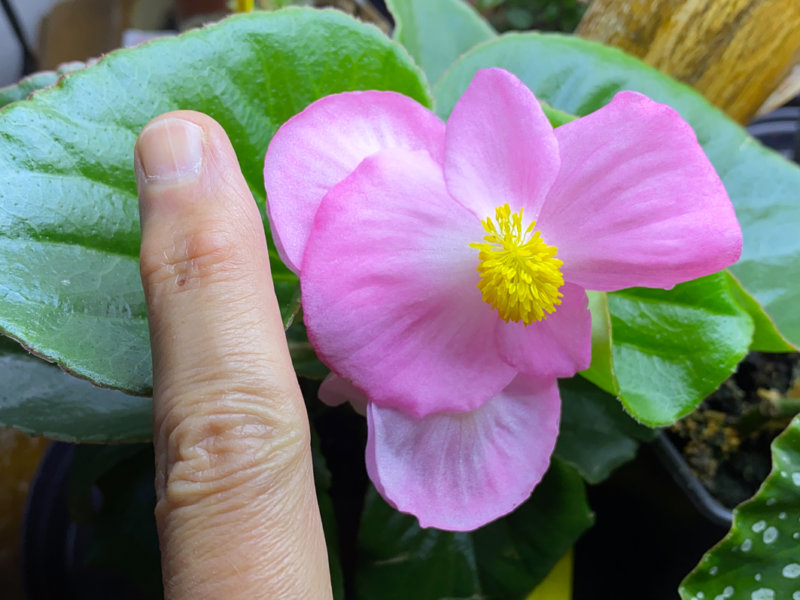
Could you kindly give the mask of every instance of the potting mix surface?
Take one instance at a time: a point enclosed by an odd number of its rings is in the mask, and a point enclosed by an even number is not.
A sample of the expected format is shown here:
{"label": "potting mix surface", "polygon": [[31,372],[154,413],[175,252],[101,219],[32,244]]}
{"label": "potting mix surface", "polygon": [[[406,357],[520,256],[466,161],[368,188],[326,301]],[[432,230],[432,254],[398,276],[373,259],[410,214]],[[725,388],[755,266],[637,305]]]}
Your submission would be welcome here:
{"label": "potting mix surface", "polygon": [[714,497],[727,507],[732,508],[753,495],[770,472],[771,466],[770,444],[800,410],[800,353],[774,354],[751,352],[739,366],[736,373],[702,403],[696,411],[673,425],[668,431],[670,437],[683,454],[692,470]]}

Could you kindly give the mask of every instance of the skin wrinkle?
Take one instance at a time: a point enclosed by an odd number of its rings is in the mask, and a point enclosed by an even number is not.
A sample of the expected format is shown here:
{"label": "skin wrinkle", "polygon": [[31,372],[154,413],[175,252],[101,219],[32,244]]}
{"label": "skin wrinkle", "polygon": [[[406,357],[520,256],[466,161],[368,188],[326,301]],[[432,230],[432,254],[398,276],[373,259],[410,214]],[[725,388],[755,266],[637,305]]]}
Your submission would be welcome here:
{"label": "skin wrinkle", "polygon": [[223,494],[235,494],[238,489],[252,489],[251,481],[264,471],[275,470],[284,460],[289,463],[294,461],[283,457],[285,449],[292,445],[292,441],[273,436],[273,428],[261,422],[260,417],[247,415],[200,415],[185,419],[167,435],[165,440],[166,452],[161,454],[160,461],[163,465],[165,487],[164,496],[168,502],[176,504],[196,504],[207,497]]}
{"label": "skin wrinkle", "polygon": [[154,416],[160,448],[166,448],[167,455],[162,474],[162,486],[167,483],[176,463],[188,464],[190,471],[203,465],[195,464],[197,455],[209,454],[208,443],[223,442],[212,447],[211,451],[222,451],[227,460],[232,461],[231,472],[235,474],[239,470],[247,467],[246,460],[238,448],[228,448],[227,438],[231,436],[234,443],[240,440],[241,432],[254,441],[245,448],[251,455],[256,454],[264,468],[281,468],[276,461],[284,460],[288,465],[304,458],[310,445],[310,435],[307,422],[298,417],[296,402],[265,402],[266,398],[294,398],[293,394],[282,386],[266,381],[262,377],[244,378],[215,391],[213,373],[208,380],[179,385],[181,392],[175,395],[164,389],[156,390],[162,401]]}
{"label": "skin wrinkle", "polygon": [[[290,528],[291,518],[281,518],[299,509],[309,511],[308,501],[313,495],[299,493],[303,486],[294,486],[295,493],[283,497],[270,496],[269,507],[261,503],[250,504],[243,509],[223,504],[224,509],[214,514],[211,519],[187,508],[177,508],[171,513],[169,522],[159,521],[161,539],[172,539],[181,544],[180,562],[207,564],[201,580],[188,584],[183,580],[187,571],[179,565],[165,579],[165,588],[185,589],[189,584],[193,589],[204,590],[203,598],[224,598],[225,581],[232,578],[229,567],[234,558],[240,558],[235,562],[248,564],[248,574],[253,578],[261,579],[259,590],[263,595],[251,596],[262,598],[296,598],[292,581],[303,576],[301,567],[288,560],[285,556],[274,562],[269,562],[267,554],[251,555],[254,549],[299,544],[305,548],[313,542],[305,537],[298,539],[296,530]],[[241,523],[245,518],[256,535],[245,540],[231,539],[229,529]],[[193,543],[193,536],[209,535],[220,541],[215,547],[199,546]],[[306,463],[291,472],[289,476],[301,479],[310,477]],[[194,535],[177,535],[171,528],[185,532],[194,532]],[[238,565],[232,572],[240,572]]]}
{"label": "skin wrinkle", "polygon": [[160,294],[167,295],[188,290],[201,289],[214,282],[234,284],[253,275],[249,259],[235,241],[241,238],[241,233],[220,229],[211,224],[194,232],[174,232],[172,246],[158,254],[150,251],[143,243],[140,266],[141,275],[145,288],[149,290],[157,303]]}

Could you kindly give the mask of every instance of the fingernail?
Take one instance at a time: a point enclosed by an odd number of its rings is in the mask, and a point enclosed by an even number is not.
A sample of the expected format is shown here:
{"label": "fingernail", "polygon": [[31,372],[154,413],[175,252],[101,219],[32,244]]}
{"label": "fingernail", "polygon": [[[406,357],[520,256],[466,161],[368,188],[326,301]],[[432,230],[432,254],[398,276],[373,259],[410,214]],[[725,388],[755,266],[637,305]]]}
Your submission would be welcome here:
{"label": "fingernail", "polygon": [[140,134],[137,145],[137,150],[142,173],[148,182],[155,181],[172,182],[196,177],[202,164],[203,152],[203,129],[191,122],[176,118],[166,118],[149,125]]}

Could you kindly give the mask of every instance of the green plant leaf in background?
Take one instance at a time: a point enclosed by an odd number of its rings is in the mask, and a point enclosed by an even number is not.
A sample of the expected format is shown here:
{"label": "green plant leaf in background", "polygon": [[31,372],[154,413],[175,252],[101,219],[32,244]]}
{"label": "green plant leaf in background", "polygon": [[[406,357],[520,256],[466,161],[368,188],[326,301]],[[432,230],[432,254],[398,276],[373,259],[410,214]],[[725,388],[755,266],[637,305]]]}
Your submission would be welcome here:
{"label": "green plant leaf in background", "polygon": [[422,69],[431,83],[436,82],[456,58],[480,42],[491,39],[496,35],[493,29],[464,0],[388,0],[387,5],[395,21],[394,38],[404,46]]}
{"label": "green plant leaf in background", "polygon": [[26,77],[17,83],[12,85],[0,88],[0,108],[1,108],[13,102],[27,98],[31,93],[52,85],[57,82],[62,75],[84,68],[87,64],[77,61],[61,64],[57,70],[37,72]]}
{"label": "green plant leaf in background", "polygon": [[473,537],[478,567],[484,592],[489,598],[508,599],[525,596],[538,585],[585,531],[594,523],[594,515],[588,505],[582,478],[573,468],[554,457],[548,471],[528,501],[509,515],[474,532]]}
{"label": "green plant leaf in background", "polygon": [[[0,111],[0,330],[70,371],[105,386],[147,395],[151,388],[151,372],[145,308],[138,271],[139,228],[132,151],[137,134],[151,118],[173,109],[196,109],[210,114],[227,130],[257,203],[264,209],[263,158],[269,141],[281,123],[321,96],[352,89],[390,89],[404,93],[427,105],[432,104],[424,78],[403,49],[376,30],[335,11],[289,9],[275,13],[253,13],[231,18],[218,25],[112,53],[97,64],[65,76],[52,87]],[[292,311],[296,280],[272,252],[272,268],[281,305]],[[63,428],[72,417],[63,407],[53,419]],[[68,434],[80,438],[80,414],[76,413]],[[108,421],[108,430],[121,427]]]}
{"label": "green plant leaf in background", "polygon": [[577,471],[555,458],[550,469],[529,500],[509,515],[471,533],[449,532],[432,529],[421,529],[414,517],[400,513],[389,507],[372,488],[367,496],[359,537],[359,567],[356,581],[359,598],[435,600],[446,598],[522,599],[543,579],[583,532],[593,523],[593,516],[587,504],[583,481]]}
{"label": "green plant leaf in background", "polygon": [[[507,34],[481,45],[458,60],[435,85],[437,112],[443,117],[448,115],[478,69],[497,65],[515,73],[534,91],[539,99],[566,113],[583,116],[607,104],[619,90],[636,90],[673,107],[691,124],[700,142],[723,181],[736,209],[744,234],[744,250],[741,260],[730,268],[745,291],[755,298],[749,309],[754,310],[761,305],[785,338],[796,347],[800,341],[800,311],[795,310],[800,300],[800,238],[795,234],[800,218],[800,168],[760,145],[739,126],[711,105],[697,92],[618,50],[571,36],[552,34]],[[786,341],[758,334],[762,350],[785,351]]]}
{"label": "green plant leaf in background", "polygon": [[763,352],[791,352],[796,350],[778,331],[774,322],[753,297],[745,291],[738,279],[728,271],[726,271],[729,287],[732,294],[740,305],[748,312],[753,320],[755,328],[750,348],[751,350]]}
{"label": "green plant leaf in background", "polygon": [[96,387],[88,382],[71,376],[56,366],[30,354],[13,341],[0,336],[0,426],[12,426],[30,435],[41,435],[65,441],[106,442],[150,440],[152,434],[150,398],[126,395],[121,392]]}
{"label": "green plant leaf in background", "polygon": [[756,495],[735,509],[732,529],[722,541],[705,555],[697,567],[685,580],[679,590],[682,600],[697,600],[719,598],[745,598],[755,600],[800,600],[800,415],[772,444],[773,469]]}
{"label": "green plant leaf in background", "polygon": [[617,467],[635,457],[640,442],[651,441],[657,432],[635,422],[622,408],[617,399],[580,377],[560,381],[559,385],[562,399],[561,423],[555,455],[575,468],[586,481],[593,484],[603,481]]}
{"label": "green plant leaf in background", "polygon": [[404,600],[411,597],[420,600],[444,598],[468,598],[479,597],[480,585],[471,537],[468,533],[443,531],[436,529],[421,529],[415,517],[397,511],[386,503],[371,485],[365,501],[358,541],[357,598],[380,598],[384,600]]}

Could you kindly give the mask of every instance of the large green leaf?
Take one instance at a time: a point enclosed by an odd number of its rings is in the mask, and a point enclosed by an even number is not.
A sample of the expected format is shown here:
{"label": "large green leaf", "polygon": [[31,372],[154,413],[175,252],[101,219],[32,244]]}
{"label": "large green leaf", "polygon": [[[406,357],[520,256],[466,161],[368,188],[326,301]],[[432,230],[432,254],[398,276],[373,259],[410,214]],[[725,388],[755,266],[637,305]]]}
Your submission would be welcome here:
{"label": "large green leaf", "polygon": [[[64,77],[52,87],[0,111],[0,330],[70,371],[103,385],[137,393],[150,393],[151,375],[145,308],[138,271],[139,228],[132,151],[137,134],[152,117],[172,109],[194,109],[208,113],[222,124],[231,138],[245,176],[258,203],[263,207],[262,161],[269,141],[280,124],[320,96],[352,89],[393,89],[428,105],[432,103],[422,75],[401,47],[383,36],[379,31],[332,10],[289,9],[275,13],[254,13],[231,18],[218,25],[110,54],[97,64]],[[273,255],[273,271],[281,303],[291,311],[297,281]],[[65,408],[52,413],[62,423],[71,418]]]}
{"label": "large green leaf", "polygon": [[[447,116],[477,69],[498,65],[515,73],[545,102],[567,113],[582,116],[608,103],[616,92],[625,89],[637,90],[674,107],[692,126],[729,192],[744,232],[744,248],[741,260],[730,268],[745,290],[763,306],[782,334],[795,346],[800,342],[800,311],[795,310],[800,300],[800,236],[795,235],[800,218],[800,168],[763,147],[740,127],[711,105],[697,92],[618,50],[566,35],[529,33],[507,35],[481,45],[463,57],[441,78],[435,89],[438,113]],[[787,344],[773,337],[770,349],[761,344],[763,350],[784,351]]]}
{"label": "large green leaf", "polygon": [[594,522],[594,515],[588,505],[583,481],[576,471],[555,457],[549,470],[529,501],[506,517],[476,531],[472,536],[484,593],[490,598],[504,599],[522,598],[543,580],[565,553]]}
{"label": "large green leaf", "polygon": [[617,393],[628,411],[638,419],[651,426],[666,425],[691,412],[732,373],[746,353],[753,334],[753,320],[732,295],[725,272],[677,285],[673,290],[634,288],[608,294],[614,372],[618,386]]}
{"label": "large green leaf", "polygon": [[478,15],[472,7],[462,0],[388,0],[387,5],[393,16],[395,23],[394,38],[403,45],[422,68],[430,82],[436,82],[456,58],[479,43],[493,38],[496,34],[489,24]]}
{"label": "large green leaf", "polygon": [[772,343],[779,339],[767,318],[729,273],[722,272],[679,285],[669,291],[637,288],[609,294],[590,293],[590,309],[592,313],[592,365],[582,375],[602,389],[620,397],[631,414],[650,425],[665,425],[689,413],[732,372],[745,353],[752,336],[754,319],[763,319],[759,339]]}
{"label": "large green leaf", "polygon": [[575,467],[584,479],[590,483],[598,483],[608,477],[615,468],[635,457],[640,442],[654,439],[654,430],[641,426],[625,413],[617,399],[580,377],[567,380],[561,380],[559,384],[562,400],[562,410],[559,436],[555,452],[558,457]]}
{"label": "large green leaf", "polygon": [[420,528],[415,518],[392,509],[371,489],[366,501],[359,536],[359,568],[357,574],[358,598],[404,599],[411,597],[420,600],[494,598],[507,600],[524,597],[539,583],[594,520],[586,500],[583,482],[577,471],[555,458],[550,469],[529,500],[509,515],[471,533],[450,532]]}
{"label": "large green leaf", "polygon": [[705,555],[697,567],[682,584],[680,592],[682,600],[697,600],[719,598],[744,598],[756,600],[800,600],[800,415],[772,444],[773,470],[755,496],[735,509],[732,529],[722,541]]}
{"label": "large green leaf", "polygon": [[42,435],[59,440],[93,442],[146,441],[152,437],[151,415],[151,398],[130,396],[117,391],[99,388],[86,381],[72,377],[56,366],[29,354],[13,341],[0,337],[0,426],[11,426],[33,435]]}
{"label": "large green leaf", "polygon": [[477,597],[480,586],[472,541],[469,533],[443,531],[431,528],[422,530],[414,517],[399,512],[383,501],[374,488],[370,487],[365,502],[358,539],[357,598],[361,599],[380,598],[384,600],[404,600],[410,597],[419,600],[432,600],[442,598],[463,599]]}

